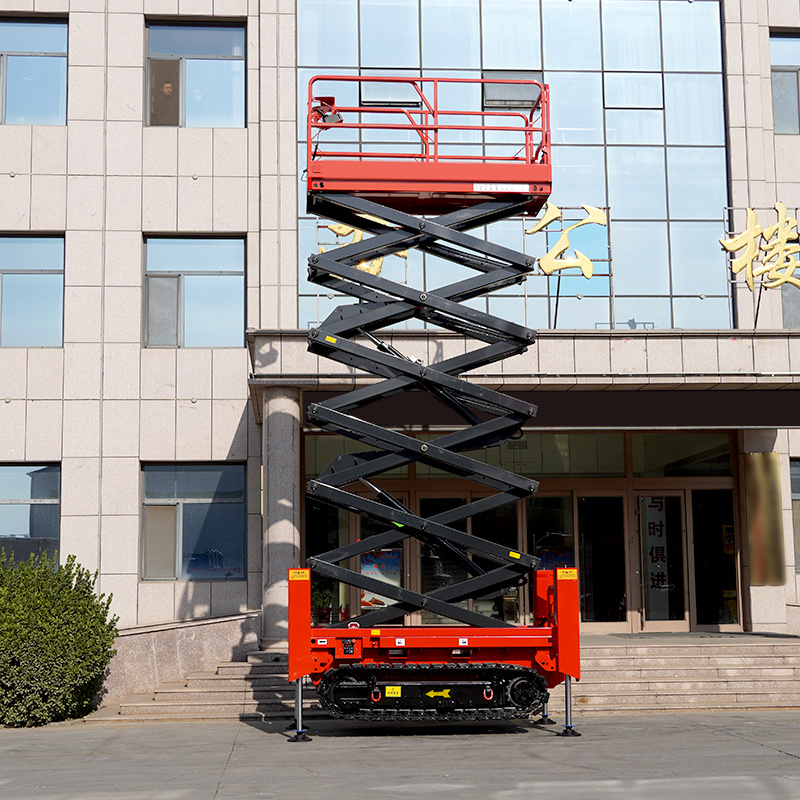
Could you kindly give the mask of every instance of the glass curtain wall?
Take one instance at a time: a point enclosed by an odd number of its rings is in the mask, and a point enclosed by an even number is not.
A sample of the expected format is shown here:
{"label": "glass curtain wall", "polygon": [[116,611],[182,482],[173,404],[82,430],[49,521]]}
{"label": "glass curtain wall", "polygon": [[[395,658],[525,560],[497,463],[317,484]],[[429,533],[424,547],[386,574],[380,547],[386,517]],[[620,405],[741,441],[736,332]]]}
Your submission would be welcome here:
{"label": "glass curtain wall", "polygon": [[[713,0],[431,0],[298,0],[298,162],[303,165],[308,78],[318,74],[367,75],[376,74],[477,78],[497,75],[543,79],[551,86],[553,186],[551,201],[564,211],[560,222],[533,236],[524,233],[534,223],[520,219],[495,223],[485,234],[491,240],[539,257],[555,244],[561,230],[585,218],[584,205],[608,209],[609,228],[588,224],[571,233],[568,258],[576,248],[595,261],[593,278],[587,280],[575,269],[551,276],[535,275],[522,285],[470,303],[505,318],[538,328],[730,328],[731,319],[726,262],[717,240],[723,235],[727,190],[719,2]],[[341,237],[305,213],[305,189],[300,187],[300,328],[317,323],[348,298],[333,296],[306,281],[306,260],[312,252],[351,241],[353,233]],[[408,259],[386,258],[382,274],[418,287],[435,288],[460,267],[411,250]],[[456,131],[449,145],[455,153],[474,154],[476,148],[500,152],[502,141],[472,142]],[[359,103],[357,85],[343,83],[330,91],[342,105]],[[481,107],[479,87],[455,88],[464,107]],[[370,149],[366,142],[341,143],[342,148]],[[395,149],[414,146],[398,140]],[[402,103],[400,97],[374,99]]]}

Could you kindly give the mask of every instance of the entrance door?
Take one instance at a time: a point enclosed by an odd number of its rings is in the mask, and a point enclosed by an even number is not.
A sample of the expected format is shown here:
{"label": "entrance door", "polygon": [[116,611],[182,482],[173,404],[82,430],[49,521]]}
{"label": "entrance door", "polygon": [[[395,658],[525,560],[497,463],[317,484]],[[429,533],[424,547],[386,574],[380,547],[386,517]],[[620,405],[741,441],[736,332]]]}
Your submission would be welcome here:
{"label": "entrance door", "polygon": [[626,575],[627,562],[625,524],[625,497],[617,496],[577,496],[577,515],[579,578],[581,582],[581,617],[584,624],[592,623],[591,629],[604,632],[629,631],[631,626],[628,616],[628,597]]}
{"label": "entrance door", "polygon": [[683,491],[657,494],[638,493],[636,511],[639,523],[639,550],[642,629],[649,631],[688,631],[690,626],[687,557],[688,553]]}

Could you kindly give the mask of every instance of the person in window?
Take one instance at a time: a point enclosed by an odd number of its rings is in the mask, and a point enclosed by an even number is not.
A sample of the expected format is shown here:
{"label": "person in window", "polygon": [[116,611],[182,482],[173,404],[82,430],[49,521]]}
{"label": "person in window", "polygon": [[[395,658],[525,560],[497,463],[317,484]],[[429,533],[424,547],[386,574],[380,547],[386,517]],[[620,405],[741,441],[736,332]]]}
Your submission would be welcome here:
{"label": "person in window", "polygon": [[179,126],[179,119],[178,94],[174,89],[173,81],[163,81],[157,89],[151,93],[150,126]]}

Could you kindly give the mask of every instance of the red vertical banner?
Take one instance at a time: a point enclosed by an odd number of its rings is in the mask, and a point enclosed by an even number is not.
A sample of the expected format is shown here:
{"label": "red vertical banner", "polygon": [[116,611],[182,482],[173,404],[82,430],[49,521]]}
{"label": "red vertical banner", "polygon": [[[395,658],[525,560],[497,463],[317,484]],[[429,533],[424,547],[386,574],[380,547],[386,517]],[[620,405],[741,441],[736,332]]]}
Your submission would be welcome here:
{"label": "red vertical banner", "polygon": [[310,673],[311,669],[310,634],[311,606],[311,586],[310,569],[295,568],[288,571],[288,579],[289,627],[288,631],[289,649],[289,663],[288,678],[290,682]]}
{"label": "red vertical banner", "polygon": [[555,569],[556,628],[557,671],[580,680],[580,598],[577,568]]}

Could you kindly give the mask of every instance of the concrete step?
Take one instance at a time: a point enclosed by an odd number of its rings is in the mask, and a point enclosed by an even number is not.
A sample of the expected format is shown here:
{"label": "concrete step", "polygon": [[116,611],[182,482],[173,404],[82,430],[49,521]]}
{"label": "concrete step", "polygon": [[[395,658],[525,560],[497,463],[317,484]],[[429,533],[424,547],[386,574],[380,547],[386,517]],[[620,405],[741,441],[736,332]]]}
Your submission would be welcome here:
{"label": "concrete step", "polygon": [[[269,701],[223,702],[182,700],[174,702],[154,702],[145,696],[138,700],[127,701],[120,705],[120,716],[170,716],[179,720],[186,716],[211,715],[236,719],[242,714],[260,715],[263,719],[292,719],[294,715],[294,702]],[[309,699],[303,703],[304,714],[315,712],[323,713],[318,701]]]}

